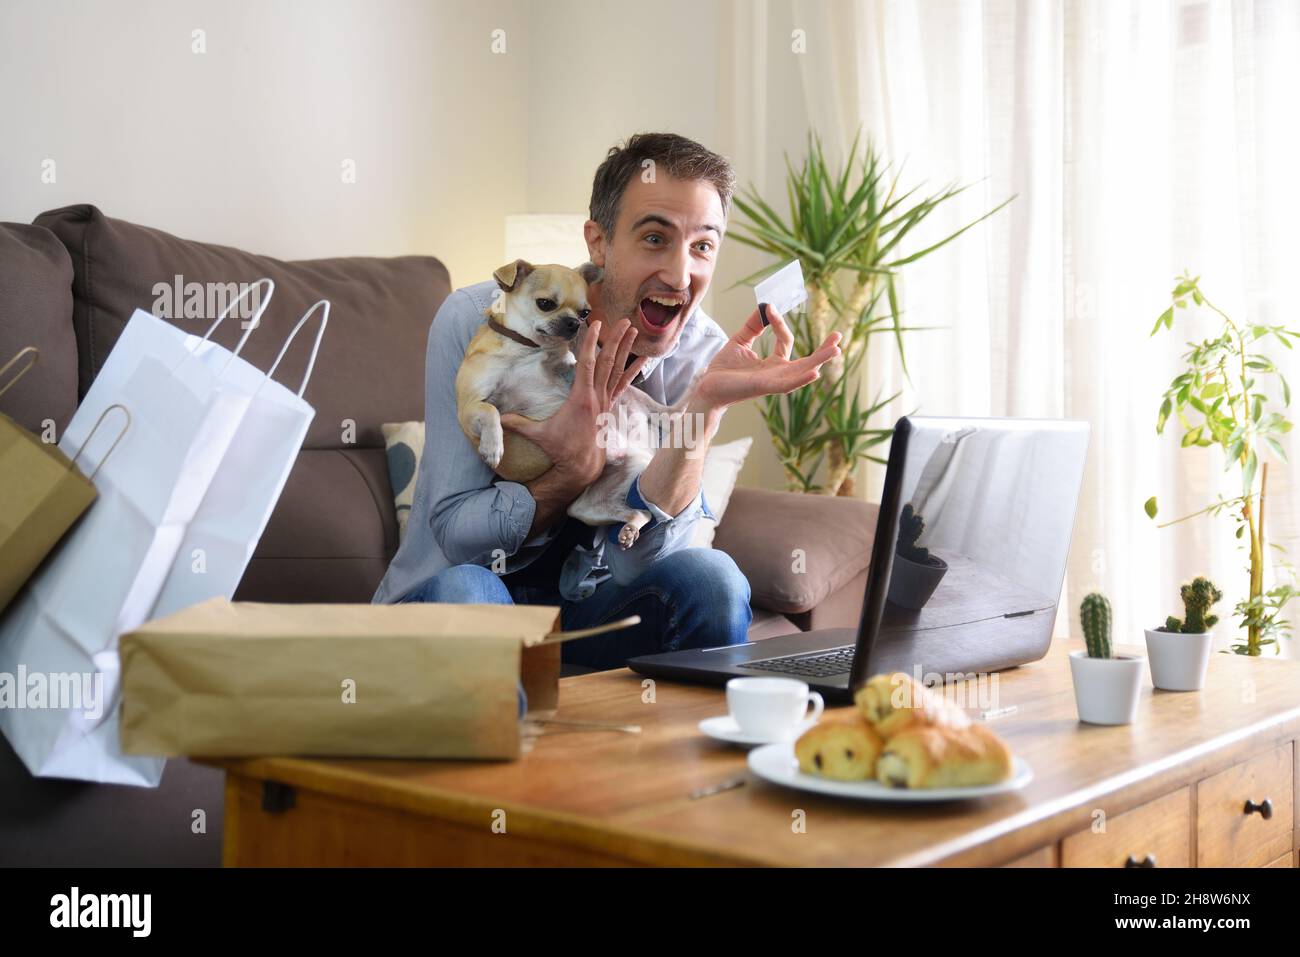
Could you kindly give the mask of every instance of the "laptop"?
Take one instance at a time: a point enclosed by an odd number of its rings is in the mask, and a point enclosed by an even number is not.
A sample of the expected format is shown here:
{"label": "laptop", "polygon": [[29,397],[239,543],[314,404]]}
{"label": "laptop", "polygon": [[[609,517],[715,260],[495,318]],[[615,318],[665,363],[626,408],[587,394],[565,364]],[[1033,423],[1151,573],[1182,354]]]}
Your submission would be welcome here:
{"label": "laptop", "polygon": [[930,684],[1005,669],[1042,658],[1050,647],[1084,472],[1090,427],[1083,421],[910,416],[899,419],[892,436],[884,488],[876,525],[859,627],[798,632],[746,644],[641,656],[627,662],[635,672],[660,679],[719,684],[739,676],[776,676],[802,679],[830,702],[847,703],[858,686],[879,672],[905,671]]}

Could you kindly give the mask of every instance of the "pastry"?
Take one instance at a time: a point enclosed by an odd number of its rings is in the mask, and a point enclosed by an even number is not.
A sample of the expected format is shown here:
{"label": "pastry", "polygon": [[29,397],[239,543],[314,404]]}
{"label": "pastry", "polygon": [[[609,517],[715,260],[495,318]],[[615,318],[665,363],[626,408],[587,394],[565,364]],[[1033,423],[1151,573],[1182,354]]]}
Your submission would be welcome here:
{"label": "pastry", "polygon": [[854,701],[863,716],[881,736],[887,739],[907,728],[915,726],[945,726],[957,728],[968,727],[972,724],[965,712],[945,700],[941,694],[915,681],[905,672],[873,675],[854,695]]}
{"label": "pastry", "polygon": [[908,728],[889,738],[877,763],[877,780],[888,786],[912,788],[939,788],[987,785],[1005,780],[1012,775],[1012,754],[1003,740],[984,724],[972,724],[963,728],[918,725]]}
{"label": "pastry", "polygon": [[804,732],[795,743],[795,752],[801,772],[842,781],[861,781],[874,779],[877,759],[883,746],[882,739],[871,727],[855,715],[850,720],[830,720],[821,722]]}

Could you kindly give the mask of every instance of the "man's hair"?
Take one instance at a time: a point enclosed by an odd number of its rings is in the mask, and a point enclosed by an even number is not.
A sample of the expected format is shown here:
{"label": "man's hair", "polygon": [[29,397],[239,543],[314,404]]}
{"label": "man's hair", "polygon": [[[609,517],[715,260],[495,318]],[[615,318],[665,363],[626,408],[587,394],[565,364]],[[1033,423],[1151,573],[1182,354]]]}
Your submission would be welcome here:
{"label": "man's hair", "polygon": [[651,169],[656,176],[661,174],[688,181],[707,181],[717,190],[725,217],[736,183],[735,173],[729,161],[692,140],[674,133],[639,133],[630,137],[624,144],[612,147],[594,175],[589,215],[602,229],[607,237],[613,237],[623,194],[632,177]]}

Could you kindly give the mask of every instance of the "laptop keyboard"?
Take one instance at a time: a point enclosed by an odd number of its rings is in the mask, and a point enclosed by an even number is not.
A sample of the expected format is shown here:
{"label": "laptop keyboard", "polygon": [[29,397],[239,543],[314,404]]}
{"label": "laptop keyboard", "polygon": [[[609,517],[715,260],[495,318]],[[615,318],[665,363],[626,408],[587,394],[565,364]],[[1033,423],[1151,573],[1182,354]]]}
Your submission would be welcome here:
{"label": "laptop keyboard", "polygon": [[851,672],[856,648],[851,645],[828,652],[812,655],[796,655],[746,662],[741,667],[752,669],[778,672],[785,674],[813,677],[829,677]]}

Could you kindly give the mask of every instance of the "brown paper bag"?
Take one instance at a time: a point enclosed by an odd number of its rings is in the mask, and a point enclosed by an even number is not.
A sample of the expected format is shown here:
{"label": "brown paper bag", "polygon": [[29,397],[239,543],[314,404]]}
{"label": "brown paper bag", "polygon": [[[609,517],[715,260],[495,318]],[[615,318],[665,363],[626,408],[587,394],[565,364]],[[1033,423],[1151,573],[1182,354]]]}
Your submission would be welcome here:
{"label": "brown paper bag", "polygon": [[[97,497],[94,485],[55,445],[44,442],[0,412],[0,530],[0,612],[4,609],[74,523]],[[36,363],[39,353],[31,346],[17,353],[0,371],[0,377],[24,355],[31,354],[32,360],[0,390],[0,396]]]}
{"label": "brown paper bag", "polygon": [[122,693],[121,742],[124,753],[170,756],[314,756],[513,759],[521,753],[516,682],[523,680],[531,711],[554,709],[558,701],[559,643],[636,624],[636,617],[581,631],[558,632],[559,608],[545,606],[425,604],[278,604],[229,601],[216,597],[122,635],[120,645]]}

